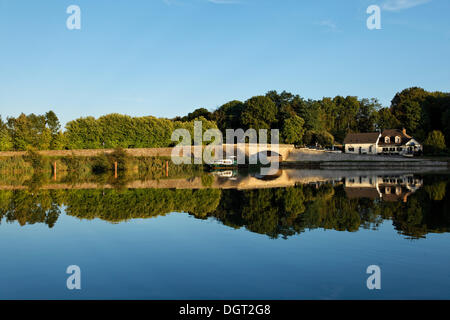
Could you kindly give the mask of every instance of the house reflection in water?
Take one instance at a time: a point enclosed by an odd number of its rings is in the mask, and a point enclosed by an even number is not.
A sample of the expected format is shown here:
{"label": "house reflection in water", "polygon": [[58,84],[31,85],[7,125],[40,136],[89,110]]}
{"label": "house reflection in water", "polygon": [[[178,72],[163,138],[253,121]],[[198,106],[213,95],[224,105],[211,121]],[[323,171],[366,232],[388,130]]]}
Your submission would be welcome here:
{"label": "house reflection in water", "polygon": [[377,199],[385,201],[401,201],[406,202],[409,195],[417,191],[423,184],[423,180],[418,178],[411,174],[410,175],[384,176],[368,176],[346,177],[344,182],[345,190],[348,198],[362,198]]}

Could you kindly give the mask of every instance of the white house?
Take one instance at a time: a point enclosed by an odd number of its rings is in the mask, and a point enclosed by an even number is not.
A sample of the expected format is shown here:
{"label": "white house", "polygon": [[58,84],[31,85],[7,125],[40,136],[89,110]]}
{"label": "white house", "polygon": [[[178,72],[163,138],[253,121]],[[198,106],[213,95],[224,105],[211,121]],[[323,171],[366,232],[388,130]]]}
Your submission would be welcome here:
{"label": "white house", "polygon": [[415,139],[407,134],[405,129],[401,130],[395,129],[387,129],[382,132],[378,146],[378,154],[401,154],[399,155],[407,154],[415,154],[419,152],[423,151],[423,146]]}
{"label": "white house", "polygon": [[400,155],[415,154],[424,150],[423,149],[422,145],[415,139],[407,134],[405,129],[401,130],[397,129],[386,129],[381,133],[377,132],[369,133],[349,133],[344,140],[344,147],[345,153],[362,154],[373,154],[396,155]]}
{"label": "white house", "polygon": [[371,133],[348,133],[344,141],[345,153],[364,154],[377,154],[378,150],[378,143],[381,136],[380,132],[375,132]]}

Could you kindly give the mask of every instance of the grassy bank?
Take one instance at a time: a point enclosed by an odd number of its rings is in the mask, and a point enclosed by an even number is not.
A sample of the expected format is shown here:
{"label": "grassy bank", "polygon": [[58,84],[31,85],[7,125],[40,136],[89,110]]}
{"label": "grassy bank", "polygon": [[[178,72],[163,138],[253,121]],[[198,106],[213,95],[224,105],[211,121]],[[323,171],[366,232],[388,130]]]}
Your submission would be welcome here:
{"label": "grassy bank", "polygon": [[181,177],[198,176],[204,171],[202,165],[176,165],[171,161],[170,157],[134,157],[129,155],[121,149],[118,149],[113,152],[101,154],[94,156],[44,156],[32,151],[30,151],[25,154],[17,156],[3,157],[0,160],[0,183],[6,185],[25,185],[29,182],[38,181],[42,183],[49,182],[56,177],[57,181],[69,183],[72,182],[110,182],[114,180],[115,166],[117,162],[117,174],[120,181],[128,181],[133,179],[148,180],[163,179],[168,177],[173,178]]}

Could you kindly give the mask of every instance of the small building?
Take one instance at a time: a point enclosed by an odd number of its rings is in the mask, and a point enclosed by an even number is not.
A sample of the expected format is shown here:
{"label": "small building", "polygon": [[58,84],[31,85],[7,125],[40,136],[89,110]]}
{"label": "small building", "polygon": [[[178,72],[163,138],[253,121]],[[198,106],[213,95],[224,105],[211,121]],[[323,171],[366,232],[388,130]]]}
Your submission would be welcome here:
{"label": "small building", "polygon": [[380,132],[375,132],[371,133],[348,133],[344,141],[344,149],[345,153],[364,154],[377,154],[378,150],[378,143],[381,136]]}
{"label": "small building", "polygon": [[385,129],[382,133],[378,132],[366,133],[349,133],[344,140],[344,147],[345,153],[356,154],[372,154],[395,155],[412,155],[423,151],[423,146],[415,139],[407,134],[405,129],[401,130],[397,129]]}

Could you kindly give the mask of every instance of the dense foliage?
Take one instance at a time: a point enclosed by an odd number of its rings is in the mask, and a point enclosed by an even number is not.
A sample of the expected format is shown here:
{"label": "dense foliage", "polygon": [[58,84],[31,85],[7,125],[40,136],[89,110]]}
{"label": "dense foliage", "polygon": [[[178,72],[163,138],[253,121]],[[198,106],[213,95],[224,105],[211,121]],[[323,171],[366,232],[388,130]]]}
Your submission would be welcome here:
{"label": "dense foliage", "polygon": [[[449,151],[448,146],[450,139],[450,94],[441,92],[429,92],[421,88],[414,87],[398,92],[392,100],[390,108],[383,108],[376,99],[359,99],[353,96],[337,96],[333,98],[325,97],[319,100],[306,100],[298,95],[285,92],[269,91],[266,95],[253,97],[244,102],[233,100],[212,111],[202,108],[197,109],[186,116],[169,119],[150,117],[133,117],[117,114],[109,114],[96,119],[92,117],[81,118],[68,122],[63,131],[55,114],[51,110],[44,115],[22,114],[16,118],[7,118],[5,123],[0,116],[0,151],[38,149],[67,149],[124,148],[148,148],[173,146],[171,135],[174,129],[183,128],[189,130],[193,138],[193,125],[195,120],[202,120],[204,130],[217,127],[225,134],[225,129],[279,129],[281,142],[300,145],[310,145],[331,146],[336,142],[341,144],[348,132],[372,132],[376,130],[405,128],[409,134],[427,145],[426,151],[442,154]],[[433,138],[438,138],[437,142],[431,144]]]}
{"label": "dense foliage", "polygon": [[294,236],[307,230],[318,228],[354,232],[362,228],[375,229],[386,219],[391,220],[398,232],[412,238],[421,238],[430,233],[450,232],[450,221],[448,213],[450,208],[450,186],[447,177],[424,177],[425,187],[410,195],[407,202],[398,201],[394,202],[380,201],[364,198],[348,198],[343,186],[324,185],[318,188],[308,185],[300,185],[288,188],[245,190],[224,190],[214,189],[192,190],[157,189],[135,189],[117,190],[113,189],[81,190],[0,190],[0,221],[4,218],[7,222],[18,221],[21,225],[39,223],[44,223],[51,227],[55,224],[64,205],[67,214],[83,219],[99,218],[107,221],[114,222],[138,218],[149,218],[173,212],[187,212],[201,219],[211,217],[230,227],[237,228],[245,227],[249,231],[266,235],[273,238]]}
{"label": "dense foliage", "polygon": [[166,119],[160,119],[153,117],[133,117],[117,114],[109,114],[96,119],[92,117],[80,118],[67,123],[64,132],[60,130],[59,120],[51,110],[44,116],[32,114],[28,115],[22,114],[16,118],[8,118],[5,124],[0,117],[0,151],[48,150],[77,149],[122,148],[149,148],[168,147],[176,144],[171,139],[172,132],[176,129],[187,129],[193,139],[194,133],[194,120],[202,121],[203,131],[212,128],[216,128],[216,124],[201,117],[185,122]]}

